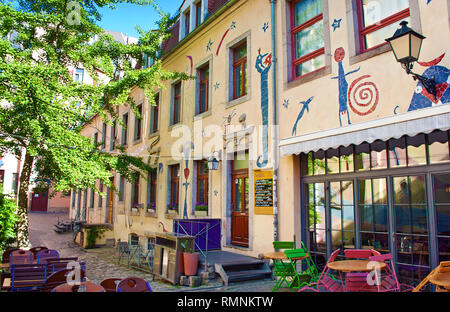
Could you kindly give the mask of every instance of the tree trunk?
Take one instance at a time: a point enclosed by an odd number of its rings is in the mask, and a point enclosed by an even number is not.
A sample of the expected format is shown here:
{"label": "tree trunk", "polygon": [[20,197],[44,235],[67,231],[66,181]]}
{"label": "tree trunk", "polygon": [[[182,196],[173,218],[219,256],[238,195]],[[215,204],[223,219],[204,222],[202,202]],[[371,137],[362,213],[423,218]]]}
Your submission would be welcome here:
{"label": "tree trunk", "polygon": [[30,179],[32,171],[33,166],[34,156],[31,156],[27,149],[26,153],[24,163],[20,177],[20,185],[18,195],[18,212],[17,212],[19,219],[17,223],[17,232],[18,248],[30,248],[31,246],[29,235],[28,203],[29,189]]}

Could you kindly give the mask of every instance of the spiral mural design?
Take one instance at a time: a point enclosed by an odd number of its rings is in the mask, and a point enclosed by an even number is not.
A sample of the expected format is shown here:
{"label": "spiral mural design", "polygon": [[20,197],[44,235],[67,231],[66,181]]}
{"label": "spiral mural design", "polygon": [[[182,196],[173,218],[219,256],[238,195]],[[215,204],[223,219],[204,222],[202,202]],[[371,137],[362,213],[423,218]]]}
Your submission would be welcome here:
{"label": "spiral mural design", "polygon": [[350,87],[348,92],[349,106],[353,112],[360,116],[365,116],[370,114],[375,111],[378,105],[379,101],[379,92],[377,87],[374,83],[370,81],[366,82],[361,81],[372,76],[368,75],[364,75],[353,82]]}

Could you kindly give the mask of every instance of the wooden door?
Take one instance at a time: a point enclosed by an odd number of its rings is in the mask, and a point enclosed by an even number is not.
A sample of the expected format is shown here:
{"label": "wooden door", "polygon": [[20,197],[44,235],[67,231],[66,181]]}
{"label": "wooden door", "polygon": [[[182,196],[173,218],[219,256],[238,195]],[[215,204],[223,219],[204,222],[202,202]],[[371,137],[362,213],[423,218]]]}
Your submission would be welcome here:
{"label": "wooden door", "polygon": [[232,172],[232,192],[231,231],[231,244],[247,247],[249,246],[249,229],[248,222],[249,213],[248,215],[249,201],[249,184],[248,169],[243,170],[237,170]]}
{"label": "wooden door", "polygon": [[45,212],[47,211],[48,201],[48,192],[38,193],[33,192],[32,194],[31,207],[31,211],[41,212]]}

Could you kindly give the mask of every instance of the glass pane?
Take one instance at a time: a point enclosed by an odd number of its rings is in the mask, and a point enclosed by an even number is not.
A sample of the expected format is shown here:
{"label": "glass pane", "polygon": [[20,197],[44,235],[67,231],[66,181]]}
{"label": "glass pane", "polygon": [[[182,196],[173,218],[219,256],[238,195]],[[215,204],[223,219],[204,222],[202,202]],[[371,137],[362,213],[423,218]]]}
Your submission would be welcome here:
{"label": "glass pane", "polygon": [[372,181],[373,187],[372,192],[373,203],[376,204],[386,204],[387,202],[387,190],[386,179],[382,178],[384,179],[373,179]]}
{"label": "glass pane", "polygon": [[351,145],[350,147],[346,147],[340,148],[340,171],[341,173],[352,172],[354,171],[354,163],[353,148]]}
{"label": "glass pane", "polygon": [[449,143],[448,132],[439,131],[438,132],[434,132],[428,135],[428,143],[430,163],[432,164],[436,163],[447,162],[450,160],[449,149]]}
{"label": "glass pane", "polygon": [[[378,46],[378,45],[386,43],[385,39],[391,37],[395,32],[397,28],[398,28],[401,21],[398,21],[394,23],[380,29],[371,33],[366,35],[365,37],[366,49],[369,49]],[[408,21],[409,25],[410,23],[410,17],[404,19],[404,21]]]}
{"label": "glass pane", "polygon": [[313,169],[314,165],[313,160],[313,153],[311,152],[307,154],[307,159],[308,169],[307,167],[308,173],[306,174],[310,176],[313,175]]}
{"label": "glass pane", "polygon": [[394,190],[394,203],[397,204],[409,204],[410,201],[409,196],[408,178],[406,177],[395,177],[393,178]]}
{"label": "glass pane", "polygon": [[198,191],[197,189],[198,195],[197,193],[198,202],[199,206],[201,204],[205,204],[204,200],[205,198],[205,191],[206,187],[205,182],[204,180],[199,180],[198,185]]}
{"label": "glass pane", "polygon": [[205,161],[201,161],[198,163],[199,169],[199,173],[202,174],[207,174],[209,171],[208,167],[208,163]]}
{"label": "glass pane", "polygon": [[437,221],[437,227],[438,235],[443,235],[450,236],[450,205],[437,205],[436,207]]}
{"label": "glass pane", "polygon": [[244,44],[243,45],[235,50],[235,56],[234,54],[235,59],[233,60],[237,61],[241,59],[247,55],[247,46],[248,45]]}
{"label": "glass pane", "polygon": [[206,99],[207,93],[207,85],[205,84],[201,84],[200,87],[200,102],[199,113],[205,112],[206,110],[206,105],[207,97]]}
{"label": "glass pane", "polygon": [[373,229],[373,221],[374,223],[373,216],[372,205],[359,205],[360,209],[361,227],[361,231],[372,231]]}
{"label": "glass pane", "polygon": [[371,144],[371,168],[374,169],[386,169],[387,167],[387,157],[386,144],[387,143],[378,141]]}
{"label": "glass pane", "polygon": [[353,186],[353,182],[351,181],[342,181],[342,204],[345,205],[349,206],[353,206],[354,202]]}
{"label": "glass pane", "polygon": [[386,205],[374,205],[374,219],[375,231],[380,232],[388,232],[388,206]]}
{"label": "glass pane", "polygon": [[342,204],[341,199],[341,182],[331,182],[330,185],[330,203],[332,207],[335,206],[339,206]]}
{"label": "glass pane", "polygon": [[235,153],[235,158],[233,162],[233,169],[237,170],[244,169],[248,169],[249,159],[249,154],[247,153],[243,154],[240,153],[236,154]]}
{"label": "glass pane", "polygon": [[238,97],[242,95],[243,94],[242,91],[242,68],[243,67],[239,66],[235,68],[235,97]]}
{"label": "glass pane", "polygon": [[450,251],[449,253],[450,247],[450,238],[448,237],[444,237],[446,238],[439,238],[438,241],[439,261],[439,262],[446,261],[450,261]]}
{"label": "glass pane", "polygon": [[327,151],[327,173],[331,174],[334,173],[339,173],[339,154],[338,150],[331,150]]}
{"label": "glass pane", "polygon": [[323,53],[322,55],[307,61],[296,66],[296,76],[299,77],[317,70],[323,68],[325,65],[325,57]]}
{"label": "glass pane", "polygon": [[400,138],[402,139],[393,139],[389,141],[389,159],[390,167],[392,168],[399,167],[403,167],[407,165],[406,143],[406,139],[404,138]]}
{"label": "glass pane", "polygon": [[295,4],[295,26],[296,26],[300,25],[322,13],[322,0],[305,0],[299,2]]}
{"label": "glass pane", "polygon": [[411,138],[408,137],[407,140],[408,166],[426,165],[427,164],[426,153],[425,136],[424,135],[421,135]]}
{"label": "glass pane", "polygon": [[295,58],[297,59],[320,49],[324,47],[324,37],[323,20],[322,20],[306,28],[295,34],[295,45],[296,49]]}
{"label": "glass pane", "polygon": [[409,182],[410,182],[411,202],[413,204],[425,204],[426,202],[426,185],[425,176],[411,176]]}
{"label": "glass pane", "polygon": [[331,206],[331,225],[333,230],[340,230],[342,229],[341,216],[341,207],[339,206]]}
{"label": "glass pane", "polygon": [[354,207],[352,206],[344,206],[342,207],[343,213],[343,229],[346,231],[353,231],[354,233],[355,226],[354,228],[355,223],[354,216]]}
{"label": "glass pane", "polygon": [[362,204],[372,204],[372,191],[371,189],[372,185],[372,181],[370,180],[363,180],[359,181],[359,202]]}
{"label": "glass pane", "polygon": [[247,178],[244,179],[245,187],[245,196],[244,194],[245,198],[245,211],[248,211],[249,207],[249,179]]}
{"label": "glass pane", "polygon": [[438,203],[445,203],[450,204],[450,174],[444,174],[442,175],[438,175],[434,176],[434,187],[433,185],[435,192],[435,202]]}
{"label": "glass pane", "polygon": [[371,166],[370,159],[370,145],[368,144],[363,144],[358,146],[357,146],[355,150],[355,159],[356,169],[357,171],[361,171],[370,170],[370,164]]}
{"label": "glass pane", "polygon": [[319,151],[314,153],[314,175],[320,175],[325,174],[325,152],[321,151]]}
{"label": "glass pane", "polygon": [[240,213],[242,204],[241,199],[242,181],[242,179],[235,179],[235,211]]}
{"label": "glass pane", "polygon": [[[388,17],[405,9],[409,7],[409,0],[362,0],[363,11],[364,15],[364,27],[372,25]],[[392,35],[395,31],[390,34]],[[388,36],[384,38],[388,38]]]}
{"label": "glass pane", "polygon": [[412,225],[412,233],[415,234],[427,234],[428,232],[427,219],[427,207],[424,205],[416,205],[411,207],[412,221],[411,219]]}

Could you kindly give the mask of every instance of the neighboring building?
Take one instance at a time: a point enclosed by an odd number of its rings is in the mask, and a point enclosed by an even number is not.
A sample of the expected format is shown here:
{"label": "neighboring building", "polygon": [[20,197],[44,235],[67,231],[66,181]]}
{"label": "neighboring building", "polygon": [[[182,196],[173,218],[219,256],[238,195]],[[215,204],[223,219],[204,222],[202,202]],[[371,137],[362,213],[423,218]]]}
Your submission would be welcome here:
{"label": "neighboring building", "polygon": [[4,194],[9,194],[17,196],[18,190],[18,180],[21,169],[21,162],[14,156],[10,154],[5,154],[0,156],[0,183],[2,186],[2,190]]}
{"label": "neighboring building", "polygon": [[[105,144],[103,148],[111,152],[119,144],[126,147],[129,154],[147,157],[156,170],[131,184],[116,174],[113,183],[121,192],[102,198],[90,191],[79,191],[72,199],[72,216],[82,216],[83,207],[88,207],[86,218],[90,223],[114,223],[114,238],[126,241],[137,235],[145,241],[164,229],[173,231],[173,219],[221,219],[221,249],[252,256],[272,250],[273,239],[303,241],[320,268],[336,248],[370,248],[392,253],[402,281],[416,283],[441,261],[449,260],[450,240],[450,154],[449,150],[450,106],[448,38],[450,5],[448,1],[400,0],[396,1],[318,0],[277,1],[257,0],[203,1],[183,1],[178,22],[172,26],[173,37],[163,44],[162,60],[164,68],[197,76],[194,80],[169,82],[157,94],[157,106],[151,108],[141,89],[134,88],[131,94],[140,108],[144,119],[138,120],[126,104],[117,109],[128,126],[126,130],[118,126],[111,128],[96,117],[83,131],[85,135]],[[415,65],[414,71],[435,79],[439,87],[436,100],[398,64],[384,39],[392,36],[402,20],[407,20],[412,28],[426,36],[422,47],[421,62]],[[207,162],[213,156],[220,160],[219,170],[207,171]],[[275,196],[271,197],[271,178],[276,180]],[[274,128],[274,104],[279,127]],[[271,15],[272,7],[275,11],[275,21]]]}

